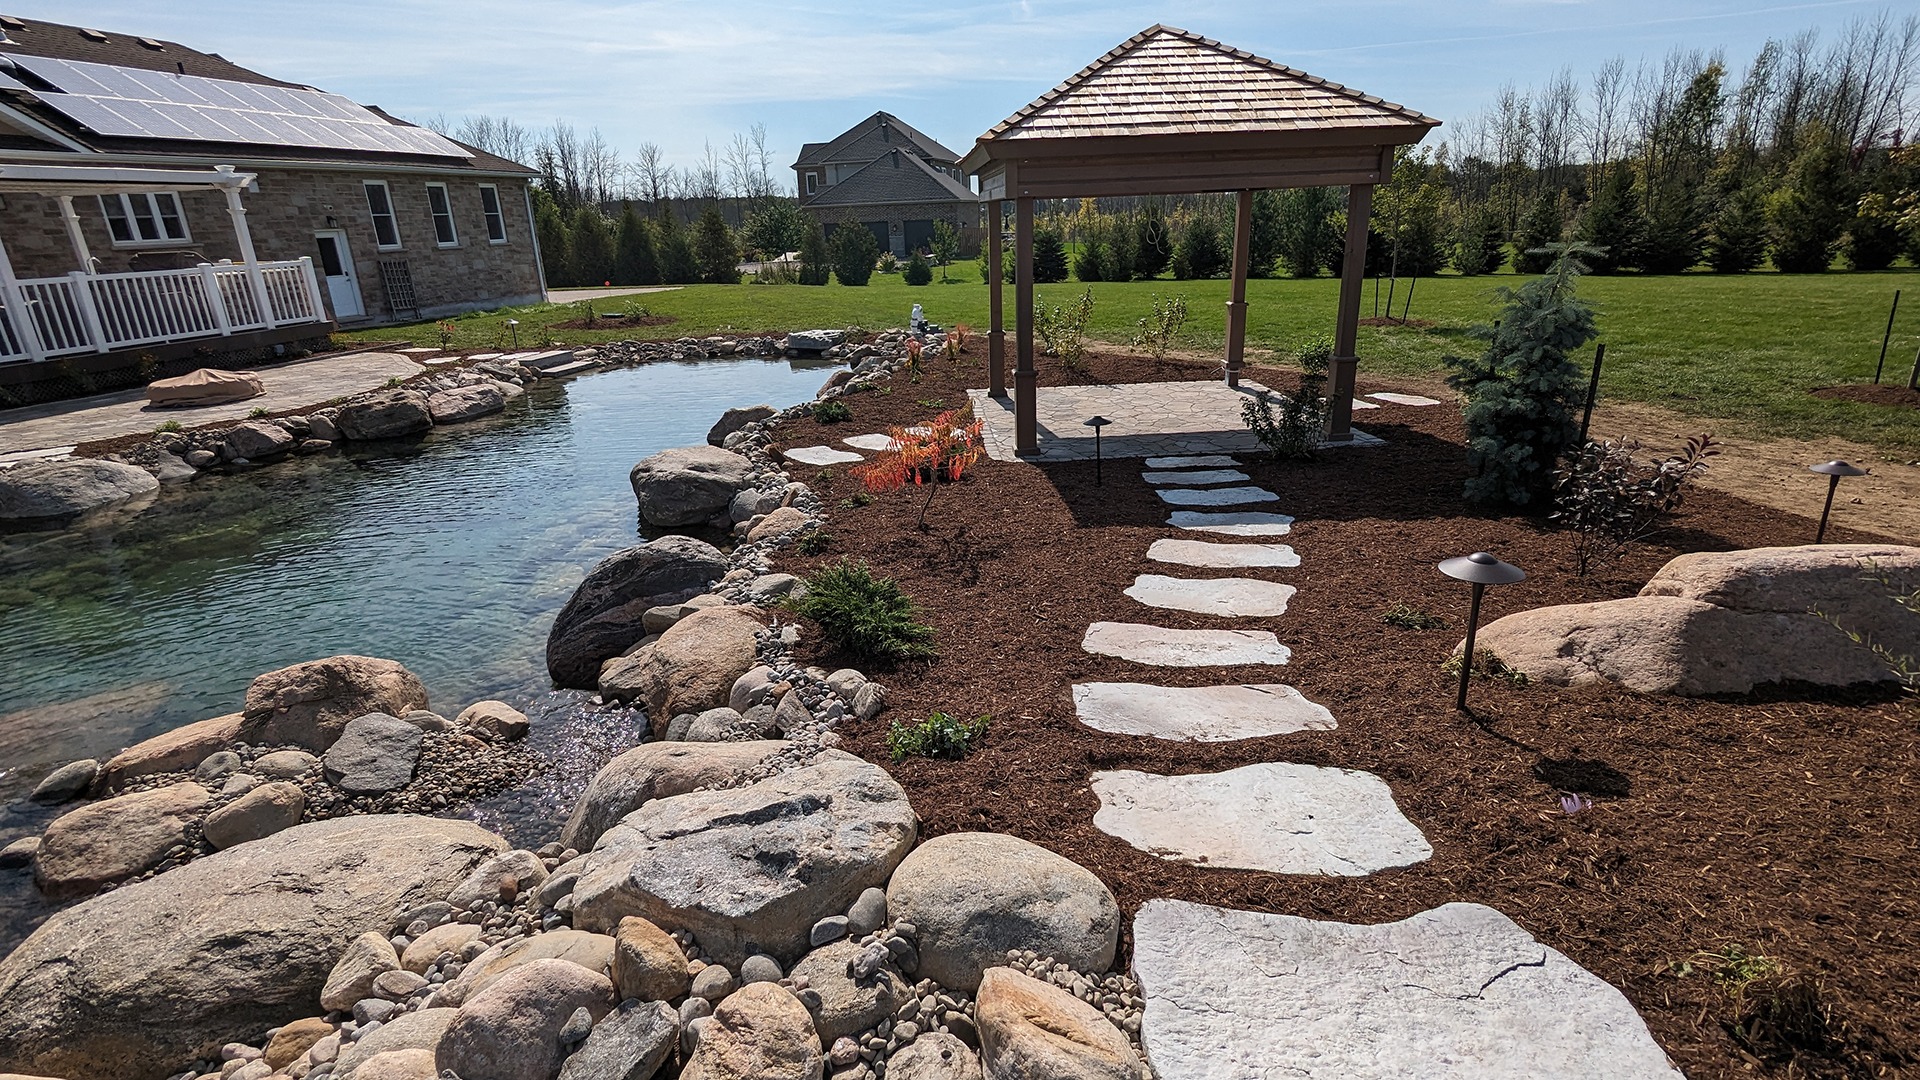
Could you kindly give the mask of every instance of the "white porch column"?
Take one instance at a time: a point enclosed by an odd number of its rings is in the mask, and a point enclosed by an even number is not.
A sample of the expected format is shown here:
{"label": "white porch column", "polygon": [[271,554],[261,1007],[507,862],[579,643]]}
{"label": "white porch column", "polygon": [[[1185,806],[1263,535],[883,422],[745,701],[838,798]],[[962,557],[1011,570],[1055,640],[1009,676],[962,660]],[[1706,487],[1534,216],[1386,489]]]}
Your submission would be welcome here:
{"label": "white porch column", "polygon": [[17,340],[32,361],[46,360],[45,350],[6,252],[3,239],[0,239],[0,297]]}
{"label": "white porch column", "polygon": [[73,204],[73,197],[69,195],[60,195],[58,200],[79,270],[90,275],[97,272],[78,216]]}
{"label": "white porch column", "polygon": [[256,254],[246,220],[246,211],[241,202],[239,186],[229,185],[224,188],[228,212],[232,222],[246,272],[254,293],[265,327],[269,329],[276,328],[278,324],[273,312],[270,296]]}

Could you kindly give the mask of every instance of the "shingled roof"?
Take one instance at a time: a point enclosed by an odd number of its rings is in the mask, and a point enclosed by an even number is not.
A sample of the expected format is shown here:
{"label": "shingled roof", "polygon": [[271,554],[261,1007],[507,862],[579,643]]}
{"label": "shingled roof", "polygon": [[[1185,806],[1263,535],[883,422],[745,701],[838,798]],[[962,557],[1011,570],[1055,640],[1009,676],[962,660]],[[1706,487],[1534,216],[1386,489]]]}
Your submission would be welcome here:
{"label": "shingled roof", "polygon": [[978,202],[979,196],[949,175],[930,166],[919,156],[896,148],[877,158],[866,166],[826,189],[806,204],[810,208],[957,201]]}
{"label": "shingled roof", "polygon": [[959,162],[959,155],[887,112],[880,110],[827,143],[805,143],[794,166],[859,163],[872,161],[895,149],[905,147],[926,158],[950,164]]}
{"label": "shingled roof", "polygon": [[222,79],[262,85],[309,89],[306,85],[275,79],[234,63],[216,54],[202,52],[176,42],[37,20],[0,16],[0,28],[8,39],[0,43],[0,53],[12,53]]}
{"label": "shingled roof", "polygon": [[1158,25],[1134,36],[984,134],[980,142],[1095,137],[1312,131],[1345,128],[1372,129],[1396,127],[1429,129],[1440,122],[1414,111],[1181,29]]}

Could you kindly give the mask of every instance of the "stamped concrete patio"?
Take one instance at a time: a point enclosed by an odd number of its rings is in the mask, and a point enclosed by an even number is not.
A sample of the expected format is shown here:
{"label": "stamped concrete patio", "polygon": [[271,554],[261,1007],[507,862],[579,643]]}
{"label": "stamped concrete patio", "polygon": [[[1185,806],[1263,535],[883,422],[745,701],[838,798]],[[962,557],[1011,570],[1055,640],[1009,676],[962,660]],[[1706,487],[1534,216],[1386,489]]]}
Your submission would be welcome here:
{"label": "stamped concrete patio", "polygon": [[[1241,420],[1241,406],[1252,395],[1270,395],[1277,405],[1282,396],[1257,383],[1243,380],[1237,389],[1218,382],[1171,382],[1040,388],[1037,395],[1038,453],[1016,456],[1014,404],[1012,398],[994,398],[984,389],[968,390],[976,416],[983,421],[983,437],[988,455],[995,460],[1088,461],[1095,456],[1095,434],[1084,422],[1097,414],[1113,421],[1101,432],[1101,454],[1108,458],[1134,458],[1194,454],[1258,453],[1265,450]],[[1354,430],[1350,441],[1327,446],[1382,445],[1380,438]]]}

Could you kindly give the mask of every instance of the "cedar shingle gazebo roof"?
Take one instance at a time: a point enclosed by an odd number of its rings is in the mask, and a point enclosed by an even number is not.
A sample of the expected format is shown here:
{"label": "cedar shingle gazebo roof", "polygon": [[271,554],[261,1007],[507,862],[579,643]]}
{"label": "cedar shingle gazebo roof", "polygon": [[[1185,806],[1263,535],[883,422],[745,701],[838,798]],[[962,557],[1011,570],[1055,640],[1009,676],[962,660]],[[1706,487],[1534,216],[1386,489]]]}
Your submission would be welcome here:
{"label": "cedar shingle gazebo roof", "polygon": [[[999,265],[1001,200],[1016,201],[1018,367],[1015,373],[1017,446],[1022,453],[1038,447],[1033,402],[1031,245],[1033,200],[1236,192],[1238,199],[1231,300],[1227,304],[1226,382],[1237,386],[1243,356],[1252,197],[1254,190],[1334,186],[1348,187],[1348,232],[1336,332],[1329,438],[1349,437],[1361,276],[1373,186],[1388,180],[1396,148],[1418,142],[1440,122],[1416,111],[1177,28],[1157,25],[1129,39],[982,135],[961,166],[980,178],[981,196],[987,200],[993,265]],[[995,280],[990,293],[990,393],[1006,397],[1000,282]]]}

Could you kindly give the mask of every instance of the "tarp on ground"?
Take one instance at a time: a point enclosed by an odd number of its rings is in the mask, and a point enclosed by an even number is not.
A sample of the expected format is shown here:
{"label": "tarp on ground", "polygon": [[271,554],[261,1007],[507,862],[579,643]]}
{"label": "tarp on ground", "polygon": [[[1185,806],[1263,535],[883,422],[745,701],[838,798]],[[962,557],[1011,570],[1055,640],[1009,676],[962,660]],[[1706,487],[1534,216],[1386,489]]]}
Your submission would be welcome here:
{"label": "tarp on ground", "polygon": [[175,378],[157,380],[148,385],[147,396],[151,405],[172,407],[220,404],[244,400],[264,394],[264,386],[258,374],[251,371],[229,371],[203,368]]}

